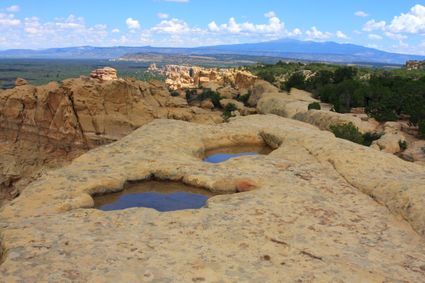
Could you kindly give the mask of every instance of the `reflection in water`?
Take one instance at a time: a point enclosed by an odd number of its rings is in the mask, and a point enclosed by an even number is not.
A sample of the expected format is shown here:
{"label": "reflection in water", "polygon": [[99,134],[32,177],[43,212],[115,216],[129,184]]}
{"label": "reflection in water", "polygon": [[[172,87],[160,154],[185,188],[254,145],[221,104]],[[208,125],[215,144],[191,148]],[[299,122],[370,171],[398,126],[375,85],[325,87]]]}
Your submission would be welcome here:
{"label": "reflection in water", "polygon": [[234,147],[224,147],[206,151],[204,161],[211,163],[220,163],[232,158],[243,156],[261,155],[265,155],[269,154],[272,150],[269,146],[236,146]]}
{"label": "reflection in water", "polygon": [[208,198],[214,195],[212,192],[178,182],[164,181],[144,181],[140,182],[127,184],[124,190],[120,192],[102,195],[94,197],[95,204],[95,208],[106,211],[124,209],[134,207],[143,207],[152,208],[162,212],[169,211],[200,208],[204,206]]}

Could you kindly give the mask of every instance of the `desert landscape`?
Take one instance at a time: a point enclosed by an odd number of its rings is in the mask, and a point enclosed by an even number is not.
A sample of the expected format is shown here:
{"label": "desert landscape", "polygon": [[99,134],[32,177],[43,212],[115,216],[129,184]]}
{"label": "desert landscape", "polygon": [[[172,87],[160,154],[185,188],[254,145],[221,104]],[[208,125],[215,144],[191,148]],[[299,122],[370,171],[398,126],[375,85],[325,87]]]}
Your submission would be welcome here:
{"label": "desert landscape", "polygon": [[[37,18],[19,19],[22,4],[0,8],[0,28],[9,39],[14,37],[4,28],[34,40],[45,33],[61,44],[42,42],[42,49],[27,40],[28,50],[0,43],[0,282],[425,282],[425,54],[419,51],[402,51],[360,45],[353,38],[342,32],[320,32],[314,25],[310,30],[288,31],[274,11],[265,12],[266,24],[238,23],[233,17],[225,24],[210,22],[207,29],[193,27],[165,13],[156,13],[160,23],[148,29],[133,18],[126,18],[126,40],[141,36],[136,43],[151,38],[153,46],[140,44],[114,45],[105,37],[99,47],[66,43],[91,42],[86,31],[105,30],[102,26],[87,27],[83,18],[71,17],[43,23]],[[402,14],[387,23],[369,20],[362,28],[369,40],[410,40],[406,32],[394,28]],[[195,0],[145,3],[148,8],[190,7],[196,9]],[[239,41],[231,45],[225,40],[209,46],[205,34],[216,38],[238,36]],[[418,3],[409,10],[409,17],[421,17],[425,8]],[[178,45],[176,39],[193,39],[197,36],[206,44]],[[118,14],[124,8],[105,3],[105,14],[113,6]],[[371,15],[357,10],[352,17],[367,18]],[[281,9],[281,4],[271,0],[265,4]],[[117,27],[111,31],[111,35],[125,33]],[[322,40],[333,35],[338,42]],[[70,34],[54,34],[55,28]],[[316,37],[300,39],[301,35]]]}

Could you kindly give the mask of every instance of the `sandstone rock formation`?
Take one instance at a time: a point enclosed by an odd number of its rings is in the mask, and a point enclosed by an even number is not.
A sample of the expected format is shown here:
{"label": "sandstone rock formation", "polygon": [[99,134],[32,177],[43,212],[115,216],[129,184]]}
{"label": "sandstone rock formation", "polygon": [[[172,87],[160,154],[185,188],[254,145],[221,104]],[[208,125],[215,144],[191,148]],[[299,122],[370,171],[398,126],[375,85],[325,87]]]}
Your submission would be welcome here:
{"label": "sandstone rock formation", "polygon": [[159,69],[155,66],[151,65],[149,70],[153,72],[158,72],[166,76],[166,83],[171,90],[186,89],[191,89],[201,87],[201,86],[208,87],[208,84],[214,83],[219,85],[220,87],[229,86],[238,90],[245,89],[250,89],[254,84],[257,78],[257,77],[247,71],[235,69],[218,69],[204,68],[193,66],[169,65],[165,65],[163,69]]}
{"label": "sandstone rock formation", "polygon": [[17,78],[15,82],[15,86],[20,86],[27,85],[28,83],[28,81],[22,78]]}
{"label": "sandstone rock formation", "polygon": [[418,70],[425,69],[425,61],[424,61],[411,60],[406,62],[405,66],[407,70]]}
{"label": "sandstone rock formation", "polygon": [[[18,180],[37,175],[43,166],[57,165],[65,161],[69,160],[91,148],[114,141],[128,134],[137,128],[157,118],[164,118],[194,121],[201,123],[214,123],[223,121],[219,113],[208,111],[189,106],[184,98],[171,96],[165,84],[158,82],[146,82],[131,80],[113,79],[114,72],[96,70],[94,79],[87,78],[69,79],[59,84],[54,82],[41,86],[22,85],[13,89],[5,90],[0,93],[0,147],[4,157],[0,159],[0,192],[5,189],[15,192],[13,186]],[[24,182],[18,187],[22,188],[27,182]]]}
{"label": "sandstone rock formation", "polygon": [[107,81],[116,80],[118,79],[117,75],[117,71],[113,68],[109,67],[105,67],[103,68],[102,68],[94,70],[90,73],[90,77],[96,79],[98,79],[102,81]]}
{"label": "sandstone rock formation", "polygon": [[261,98],[258,99],[257,106],[259,113],[268,114],[275,114],[280,116],[294,119],[314,125],[323,130],[329,130],[331,125],[353,123],[363,133],[376,131],[379,123],[372,119],[365,121],[358,117],[348,114],[344,114],[323,110],[308,110],[308,105],[313,102],[320,102],[312,97],[308,92],[292,89],[290,93],[282,92],[268,92],[261,94]]}
{"label": "sandstone rock formation", "polygon": [[[168,282],[346,282],[422,282],[425,276],[425,173],[422,166],[409,163],[391,155],[335,138],[332,134],[305,123],[270,115],[254,115],[235,119],[228,123],[217,125],[203,125],[171,120],[157,120],[137,130],[116,143],[93,150],[79,157],[70,166],[50,172],[31,184],[21,195],[0,212],[1,244],[5,251],[0,269],[0,282],[141,282],[145,281]],[[127,180],[142,180],[153,175],[162,179],[179,180],[214,191],[235,192],[247,183],[255,185],[256,189],[247,192],[212,197],[204,209],[160,213],[146,207],[107,212],[92,209],[94,193],[119,191]],[[202,159],[204,151],[217,147],[266,143],[276,149],[270,155],[239,157],[220,164],[204,163]]]}
{"label": "sandstone rock formation", "polygon": [[400,123],[394,122],[386,122],[383,126],[384,129],[383,134],[380,139],[377,140],[372,143],[371,147],[379,150],[394,154],[401,151],[400,146],[400,142],[405,142],[406,138],[401,131],[401,127]]}

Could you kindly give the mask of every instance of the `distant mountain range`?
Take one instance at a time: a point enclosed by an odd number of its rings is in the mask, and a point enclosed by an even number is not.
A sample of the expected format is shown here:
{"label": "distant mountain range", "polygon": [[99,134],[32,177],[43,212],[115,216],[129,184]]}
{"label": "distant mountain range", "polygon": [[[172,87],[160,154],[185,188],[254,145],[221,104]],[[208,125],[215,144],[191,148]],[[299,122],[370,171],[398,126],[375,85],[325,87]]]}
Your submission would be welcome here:
{"label": "distant mountain range", "polygon": [[133,54],[153,53],[160,54],[201,55],[225,54],[243,56],[259,56],[276,57],[286,59],[348,63],[364,62],[394,64],[403,64],[408,60],[425,60],[425,56],[399,54],[387,52],[352,44],[342,44],[334,42],[322,42],[304,41],[287,39],[278,40],[258,43],[254,43],[212,46],[189,48],[155,47],[148,46],[140,47],[117,46],[115,47],[94,47],[90,46],[59,48],[53,48],[40,50],[22,49],[13,49],[0,51],[0,58],[33,58],[56,59],[116,59],[124,56],[128,59]]}

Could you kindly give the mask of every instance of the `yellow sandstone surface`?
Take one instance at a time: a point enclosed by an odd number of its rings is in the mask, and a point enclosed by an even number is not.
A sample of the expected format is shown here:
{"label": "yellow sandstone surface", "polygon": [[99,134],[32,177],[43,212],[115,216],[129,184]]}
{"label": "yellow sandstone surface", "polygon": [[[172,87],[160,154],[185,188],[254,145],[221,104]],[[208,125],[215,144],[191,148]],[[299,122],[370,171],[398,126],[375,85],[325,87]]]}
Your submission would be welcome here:
{"label": "yellow sandstone surface", "polygon": [[[48,173],[29,185],[18,198],[1,209],[0,216],[0,238],[4,253],[0,267],[0,282],[313,282],[423,282],[425,274],[425,172],[421,166],[406,162],[393,155],[335,138],[332,134],[301,122],[272,115],[253,115],[232,119],[229,124],[205,125],[173,120],[156,120],[140,128],[117,142],[94,149],[77,158],[68,166]],[[206,208],[162,213],[145,207],[106,212],[93,209],[92,194],[122,190],[124,182],[145,179],[153,175],[159,179],[176,180],[226,194],[209,198]],[[204,163],[202,158],[206,150],[223,146],[265,143],[276,149],[268,155],[244,156],[218,164]],[[235,193],[241,183],[255,184],[256,189],[241,193]]]}

